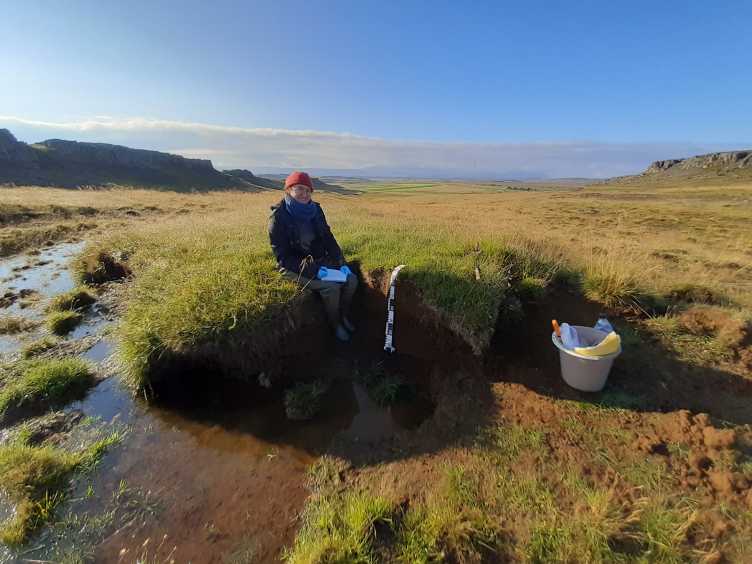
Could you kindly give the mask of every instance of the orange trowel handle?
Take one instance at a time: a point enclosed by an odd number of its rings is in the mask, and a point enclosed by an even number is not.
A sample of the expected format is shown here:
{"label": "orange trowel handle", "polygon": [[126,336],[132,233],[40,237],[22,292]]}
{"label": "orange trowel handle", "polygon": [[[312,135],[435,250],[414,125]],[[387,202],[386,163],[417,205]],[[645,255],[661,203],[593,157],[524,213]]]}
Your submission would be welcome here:
{"label": "orange trowel handle", "polygon": [[557,337],[561,337],[561,334],[560,327],[556,319],[553,319],[552,322],[553,329]]}

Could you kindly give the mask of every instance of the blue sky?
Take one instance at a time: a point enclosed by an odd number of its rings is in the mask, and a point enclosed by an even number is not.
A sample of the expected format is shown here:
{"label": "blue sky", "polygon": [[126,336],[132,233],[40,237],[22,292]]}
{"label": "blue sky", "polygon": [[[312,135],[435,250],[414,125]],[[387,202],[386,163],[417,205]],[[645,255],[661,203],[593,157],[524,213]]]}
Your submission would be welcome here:
{"label": "blue sky", "polygon": [[752,145],[752,75],[748,61],[752,48],[752,3],[731,1],[718,5],[705,2],[316,2],[27,2],[6,3],[0,23],[0,77],[0,123],[26,142],[55,137],[120,143],[210,158],[220,167],[243,166],[260,170],[293,167],[487,175],[596,176],[634,172],[650,160]]}

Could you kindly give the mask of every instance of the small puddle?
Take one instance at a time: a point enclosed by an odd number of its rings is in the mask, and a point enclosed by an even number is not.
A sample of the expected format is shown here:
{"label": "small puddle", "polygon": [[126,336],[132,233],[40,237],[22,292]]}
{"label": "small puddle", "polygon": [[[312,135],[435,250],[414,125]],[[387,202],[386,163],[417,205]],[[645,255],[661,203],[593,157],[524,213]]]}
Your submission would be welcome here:
{"label": "small puddle", "polygon": [[112,355],[113,349],[113,343],[106,339],[102,339],[84,353],[84,358],[93,362],[100,363]]}
{"label": "small puddle", "polygon": [[[10,292],[17,295],[25,290],[33,290],[39,300],[24,308],[25,299],[17,299],[7,307],[0,309],[0,315],[17,317],[40,323],[44,317],[43,308],[46,301],[53,296],[71,289],[76,285],[67,263],[84,248],[86,242],[64,243],[42,250],[39,255],[31,255],[27,254],[0,261],[0,296]],[[11,353],[19,349],[26,343],[38,339],[44,332],[41,325],[33,330],[14,335],[0,335],[0,353]]]}
{"label": "small puddle", "polygon": [[[39,255],[23,255],[4,261],[0,261],[0,282],[5,290],[13,290],[17,292],[23,289],[33,289],[45,297],[50,297],[69,290],[75,286],[73,278],[67,267],[68,261],[83,250],[86,242],[76,242],[74,243],[64,243],[42,250]],[[10,309],[18,306],[14,304]]]}
{"label": "small puddle", "polygon": [[111,321],[101,316],[96,310],[92,313],[86,314],[83,321],[69,333],[66,337],[69,340],[77,340],[91,335],[100,334],[111,322]]}
{"label": "small puddle", "polygon": [[409,402],[402,402],[391,406],[383,407],[372,400],[363,386],[356,382],[343,382],[343,386],[349,388],[357,403],[357,410],[349,426],[342,434],[346,437],[356,441],[372,442],[395,435],[399,431],[416,428],[421,423],[432,413],[433,407],[429,402],[419,397]]}

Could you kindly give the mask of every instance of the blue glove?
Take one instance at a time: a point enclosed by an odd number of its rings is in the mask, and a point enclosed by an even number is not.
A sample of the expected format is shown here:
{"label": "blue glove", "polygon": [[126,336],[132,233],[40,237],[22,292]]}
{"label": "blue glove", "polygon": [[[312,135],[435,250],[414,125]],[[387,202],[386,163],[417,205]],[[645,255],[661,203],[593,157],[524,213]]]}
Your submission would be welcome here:
{"label": "blue glove", "polygon": [[350,269],[347,265],[342,265],[344,266],[340,267],[340,271],[346,275],[347,276],[353,275],[352,271]]}
{"label": "blue glove", "polygon": [[327,274],[328,270],[327,268],[322,266],[323,267],[320,267],[316,275],[318,279],[323,279]]}

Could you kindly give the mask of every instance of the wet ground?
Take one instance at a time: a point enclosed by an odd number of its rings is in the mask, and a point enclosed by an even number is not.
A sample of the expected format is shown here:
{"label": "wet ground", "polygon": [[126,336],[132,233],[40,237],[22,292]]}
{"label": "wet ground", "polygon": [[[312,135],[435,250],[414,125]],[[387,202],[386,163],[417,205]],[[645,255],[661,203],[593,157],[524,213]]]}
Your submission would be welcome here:
{"label": "wet ground", "polygon": [[[293,541],[297,517],[307,495],[305,480],[307,466],[335,440],[350,442],[363,447],[419,425],[430,416],[432,405],[422,400],[384,408],[374,403],[363,387],[352,379],[358,355],[334,356],[319,369],[335,376],[318,416],[307,422],[293,422],[286,419],[281,394],[260,405],[253,397],[258,386],[229,381],[190,405],[160,406],[144,403],[123,387],[117,375],[114,337],[103,334],[109,323],[105,309],[94,307],[85,322],[66,338],[91,348],[80,354],[99,366],[104,379],[81,401],[66,406],[67,412],[83,412],[84,429],[65,444],[73,447],[92,433],[114,428],[126,434],[92,473],[78,478],[69,501],[57,511],[57,523],[32,539],[27,548],[14,555],[0,552],[0,561],[57,561],[67,555],[98,562],[130,562],[147,559],[201,562],[246,561],[262,562],[278,560],[281,548]],[[41,321],[46,300],[75,286],[66,263],[84,247],[82,243],[56,245],[37,254],[0,261],[3,292],[38,291],[39,301],[23,309],[17,300],[0,313]],[[30,334],[3,337],[0,344],[6,357],[14,357],[22,345],[45,334],[42,325]]]}
{"label": "wet ground", "polygon": [[[65,267],[69,260],[82,250],[83,243],[65,243],[44,249],[37,255],[23,255],[0,260],[0,295],[12,302],[0,311],[5,316],[21,317],[36,322],[41,322],[43,317],[42,307],[36,307],[53,296],[73,289],[75,283],[70,271]],[[14,353],[26,342],[36,339],[42,335],[43,329],[41,325],[32,331],[11,335],[0,335],[0,353]]]}

